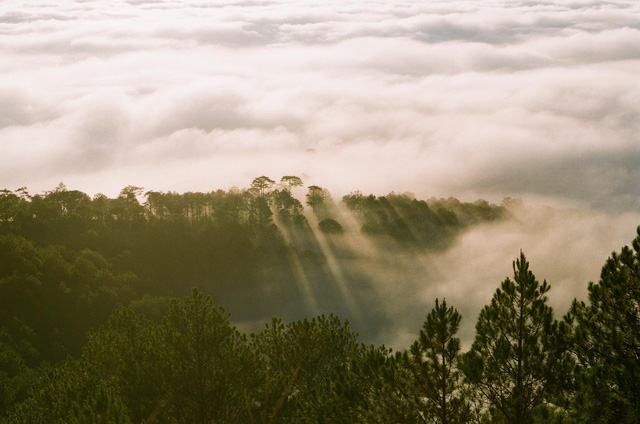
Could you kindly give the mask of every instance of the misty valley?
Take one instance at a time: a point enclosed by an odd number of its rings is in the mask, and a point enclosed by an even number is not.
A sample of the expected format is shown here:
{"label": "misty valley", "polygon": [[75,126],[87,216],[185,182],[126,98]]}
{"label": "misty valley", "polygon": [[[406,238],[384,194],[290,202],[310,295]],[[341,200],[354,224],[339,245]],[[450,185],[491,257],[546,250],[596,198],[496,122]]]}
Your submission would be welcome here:
{"label": "misty valley", "polygon": [[312,0],[1,0],[0,13],[0,424],[640,424],[640,0]]}
{"label": "misty valley", "polygon": [[[305,184],[297,175],[278,179],[255,177],[248,188],[185,193],[150,191],[127,185],[116,198],[70,190],[64,185],[34,196],[25,188],[0,191],[0,422],[9,423],[554,423],[640,423],[640,237],[608,258],[596,283],[581,282],[585,297],[564,289],[564,310],[554,312],[554,281],[537,280],[548,271],[528,262],[526,252],[514,250],[509,278],[486,281],[479,258],[487,258],[505,230],[529,220],[591,222],[578,215],[563,215],[551,208],[530,208],[519,199],[505,198],[499,206],[483,200],[468,203],[452,198],[419,199],[411,193],[391,193],[383,197],[354,191],[337,200],[322,186]],[[438,269],[445,256],[464,269],[471,268],[477,285],[456,282],[456,269]]]}

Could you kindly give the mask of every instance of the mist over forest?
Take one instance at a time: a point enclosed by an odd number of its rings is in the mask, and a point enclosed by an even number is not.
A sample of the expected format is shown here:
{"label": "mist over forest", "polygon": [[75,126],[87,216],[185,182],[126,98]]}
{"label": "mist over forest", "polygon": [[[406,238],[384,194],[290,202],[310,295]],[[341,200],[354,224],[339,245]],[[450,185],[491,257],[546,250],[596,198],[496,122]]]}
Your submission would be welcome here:
{"label": "mist over forest", "polygon": [[509,264],[522,249],[553,287],[551,303],[558,311],[565,311],[574,297],[585,298],[587,283],[597,278],[601,261],[618,245],[623,245],[639,221],[640,214],[612,215],[525,205],[520,199],[505,198],[498,206],[482,199],[468,204],[453,198],[417,199],[411,192],[377,197],[356,191],[335,200],[327,190],[318,186],[304,187],[300,177],[288,176],[277,183],[265,176],[254,179],[250,188],[184,193],[149,191],[127,185],[115,199],[68,189],[63,184],[41,195],[31,196],[26,189],[2,191],[2,227],[5,232],[18,235],[39,247],[58,246],[77,252],[95,251],[114,273],[133,278],[132,292],[120,300],[112,299],[111,308],[141,299],[143,295],[178,296],[188,294],[193,286],[201,287],[232,314],[232,322],[248,332],[257,330],[274,315],[289,320],[331,313],[350,320],[363,341],[401,347],[409,342],[435,298],[446,298],[463,313],[462,340],[469,345],[473,335],[474,317],[490,298],[495,285],[510,273]]}
{"label": "mist over forest", "polygon": [[315,0],[4,0],[0,2],[0,189],[0,279],[0,423],[120,424],[433,423],[441,424],[640,423],[640,235],[640,3],[636,0]]}
{"label": "mist over forest", "polygon": [[[509,419],[513,422],[545,422],[551,416],[568,421],[585,399],[565,396],[580,385],[572,346],[580,347],[583,315],[587,286],[595,303],[592,280],[610,244],[629,234],[639,216],[600,214],[527,205],[521,199],[505,198],[499,206],[482,199],[469,203],[450,198],[420,199],[409,193],[376,196],[355,191],[335,200],[325,187],[308,185],[298,176],[283,176],[277,181],[262,175],[253,179],[249,188],[182,193],[155,191],[127,185],[115,198],[68,189],[62,182],[53,190],[32,196],[26,188],[0,191],[0,316],[2,358],[0,371],[3,387],[0,415],[7,423],[46,420],[87,420],[102,416],[105,423],[124,423],[152,419],[162,422],[193,422],[207,416],[206,422],[237,422],[268,411],[268,402],[251,405],[233,399],[201,409],[215,391],[256,390],[274,366],[277,388],[263,395],[280,397],[270,416],[284,422],[299,422],[303,415],[313,422],[365,422],[401,414],[400,423],[439,414],[457,414],[456,422]],[[481,380],[474,381],[480,356],[482,322],[501,325],[496,299],[515,292],[534,297],[523,323],[539,329],[523,339],[533,358],[546,358],[531,373],[561,373],[563,380],[544,381],[535,396],[550,396],[525,408],[515,396],[514,417],[497,406],[493,397],[484,398]],[[420,378],[430,378],[429,361],[457,370],[440,375],[451,399],[433,411],[421,396]],[[201,378],[207,381],[226,369],[243,373],[237,387],[221,385],[208,394],[193,384]],[[103,354],[170,378],[161,384],[151,375],[128,376],[118,363],[103,362]],[[163,402],[161,397],[176,390],[196,390],[194,397]],[[635,404],[611,398],[613,415]],[[442,358],[432,357],[439,342],[427,342],[428,337],[442,337]],[[313,369],[308,355],[328,367],[326,373]],[[364,377],[372,387],[367,389],[350,386]],[[509,288],[509,262],[513,262],[515,288]],[[532,268],[545,277],[541,286],[528,265],[539,258]],[[364,397],[358,402],[340,391],[354,391]],[[380,410],[370,410],[367,402],[385,401]],[[280,364],[280,342],[290,357]],[[596,410],[602,406],[597,399],[585,401]],[[191,360],[200,371],[189,378]],[[189,411],[184,402],[196,402],[199,409]],[[151,342],[160,355],[142,359],[151,352]],[[215,362],[200,364],[200,354]],[[635,278],[628,293],[635,299]],[[238,356],[238,364],[225,355]],[[202,375],[202,366],[213,367]],[[530,248],[530,259],[522,252]]]}
{"label": "mist over forest", "polygon": [[[177,296],[188,294],[193,286],[198,286],[231,312],[233,322],[248,330],[258,329],[274,315],[290,320],[332,312],[349,319],[365,341],[394,344],[398,335],[418,327],[432,293],[449,285],[435,264],[443,262],[442,257],[453,252],[463,236],[471,231],[515,221],[514,213],[526,209],[519,201],[505,199],[505,205],[497,206],[482,200],[472,203],[463,203],[453,198],[421,200],[408,193],[383,196],[365,195],[357,191],[335,200],[326,189],[313,185],[306,188],[298,176],[283,177],[279,184],[264,175],[254,179],[250,188],[178,194],[174,192],[148,191],[129,185],[115,199],[99,194],[91,197],[77,190],[68,190],[63,184],[41,195],[31,196],[26,189],[2,192],[3,230],[34,244],[34,249],[56,246],[84,255],[97,255],[116,276],[129,276],[131,287],[120,287],[127,295],[119,304],[141,299],[142,295]],[[448,295],[455,298],[458,290],[451,285]]]}

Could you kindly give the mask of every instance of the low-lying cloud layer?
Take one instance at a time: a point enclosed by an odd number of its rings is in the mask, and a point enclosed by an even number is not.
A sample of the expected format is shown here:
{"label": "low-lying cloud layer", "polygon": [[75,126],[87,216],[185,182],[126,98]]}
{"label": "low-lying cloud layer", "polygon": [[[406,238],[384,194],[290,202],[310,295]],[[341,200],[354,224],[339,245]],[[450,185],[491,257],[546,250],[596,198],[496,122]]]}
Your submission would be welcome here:
{"label": "low-lying cloud layer", "polygon": [[620,211],[640,206],[640,101],[640,6],[636,1],[548,2],[448,1],[417,2],[343,1],[298,2],[294,1],[64,1],[3,1],[0,7],[0,180],[4,188],[27,186],[36,192],[54,187],[61,180],[74,189],[114,194],[127,183],[163,190],[205,190],[247,185],[253,176],[296,174],[339,192],[407,190],[423,196],[439,195],[498,200],[506,195]]}
{"label": "low-lying cloud layer", "polygon": [[396,267],[385,267],[386,271],[379,274],[378,283],[384,288],[384,281],[403,281],[401,290],[387,291],[384,298],[393,317],[392,323],[383,329],[380,339],[395,347],[403,348],[415,340],[425,315],[433,305],[435,298],[445,299],[462,313],[460,336],[465,346],[469,348],[474,337],[476,320],[481,309],[490,302],[495,291],[506,277],[513,279],[512,261],[517,260],[521,249],[530,263],[530,268],[540,282],[546,280],[552,288],[548,294],[549,304],[553,307],[555,318],[562,319],[574,299],[587,300],[588,281],[597,282],[602,267],[612,251],[619,251],[622,246],[629,245],[636,235],[635,229],[640,219],[640,214],[585,213],[573,210],[560,210],[541,207],[528,207],[515,212],[515,219],[475,227],[464,233],[453,247],[440,254],[428,254],[400,259]]}
{"label": "low-lying cloud layer", "polygon": [[[444,299],[462,313],[463,318],[459,334],[465,348],[470,347],[474,337],[476,320],[481,309],[490,302],[496,290],[507,277],[513,279],[512,263],[522,251],[530,263],[530,268],[541,283],[545,279],[551,287],[548,298],[557,319],[562,319],[574,299],[587,300],[588,281],[598,281],[600,271],[611,252],[631,243],[640,217],[638,213],[616,214],[528,206],[513,209],[514,218],[469,226],[449,248],[441,250],[425,249],[380,236],[375,237],[361,233],[354,217],[344,208],[337,216],[345,225],[345,235],[330,236],[329,247],[321,252],[327,260],[326,273],[318,280],[311,269],[303,269],[296,281],[300,287],[304,286],[299,299],[289,300],[290,306],[282,309],[285,319],[296,319],[319,313],[335,313],[348,320],[366,343],[383,343],[396,349],[406,349],[416,339],[428,311],[433,307],[435,299]],[[322,245],[323,234],[316,232],[314,238]],[[242,316],[242,308],[236,308],[231,315]],[[260,329],[263,325],[252,323],[251,329]]]}

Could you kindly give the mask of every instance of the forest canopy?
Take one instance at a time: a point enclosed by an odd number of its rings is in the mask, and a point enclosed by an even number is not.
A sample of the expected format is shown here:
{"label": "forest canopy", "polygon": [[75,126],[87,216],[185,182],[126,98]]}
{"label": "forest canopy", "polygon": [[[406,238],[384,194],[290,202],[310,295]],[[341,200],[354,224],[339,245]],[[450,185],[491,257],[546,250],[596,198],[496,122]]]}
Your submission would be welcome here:
{"label": "forest canopy", "polygon": [[[371,313],[344,287],[327,283],[333,279],[366,290],[366,277],[349,265],[356,251],[344,239],[357,236],[388,249],[436,251],[448,248],[466,228],[509,218],[515,199],[506,199],[500,207],[482,200],[468,204],[452,198],[419,200],[409,193],[377,196],[353,192],[336,201],[326,189],[315,185],[305,188],[300,177],[286,176],[278,182],[265,176],[254,179],[249,188],[203,193],[146,192],[140,187],[126,186],[116,198],[68,190],[63,184],[44,194],[30,195],[25,188],[0,192],[0,422],[201,423],[427,423],[639,422],[640,413],[640,236],[606,261],[599,282],[590,284],[588,301],[575,301],[565,317],[556,317],[547,297],[554,295],[549,284],[536,278],[523,252],[513,261],[513,276],[499,283],[491,301],[478,315],[473,345],[463,353],[458,333],[463,315],[445,299],[436,299],[413,343],[394,353],[384,346],[363,344],[349,322],[331,314],[314,314],[314,304],[331,301]],[[243,332],[232,323],[238,318],[267,321],[261,331]],[[290,314],[288,319],[272,318],[275,310]],[[307,296],[311,287],[319,288],[313,297]]]}

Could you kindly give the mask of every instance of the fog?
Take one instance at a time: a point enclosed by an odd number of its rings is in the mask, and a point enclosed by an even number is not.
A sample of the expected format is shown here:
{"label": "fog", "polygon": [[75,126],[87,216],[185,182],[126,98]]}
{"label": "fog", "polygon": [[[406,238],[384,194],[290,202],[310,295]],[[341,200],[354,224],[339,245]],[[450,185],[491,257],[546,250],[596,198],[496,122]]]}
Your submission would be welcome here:
{"label": "fog", "polygon": [[[463,314],[460,335],[467,349],[472,342],[477,316],[482,308],[489,303],[495,291],[506,277],[513,279],[512,262],[518,258],[521,249],[530,263],[530,268],[540,282],[546,280],[551,286],[548,298],[557,319],[562,319],[573,299],[586,300],[588,281],[597,282],[604,262],[614,250],[619,251],[622,246],[629,245],[635,236],[640,214],[609,215],[543,208],[531,208],[516,212],[515,220],[479,226],[464,233],[451,248],[440,254],[422,256],[422,267],[411,266],[412,258],[398,259],[400,267],[389,267],[378,281],[403,281],[403,290],[393,297],[396,301],[391,310],[401,324],[383,337],[390,344],[397,347],[407,346],[411,340],[415,340],[426,314],[433,306],[435,298],[445,299]],[[398,269],[411,270],[410,277],[399,275]],[[384,294],[387,301],[393,296],[394,290],[389,290]]]}
{"label": "fog", "polygon": [[[299,295],[266,311],[266,316],[256,321],[239,322],[244,331],[257,331],[271,314],[281,316],[288,320],[299,319],[305,316],[334,313],[349,320],[364,342],[387,345],[395,349],[406,349],[417,337],[426,315],[433,306],[436,298],[443,299],[460,311],[463,317],[459,334],[465,349],[471,345],[475,332],[475,322],[481,309],[489,303],[495,291],[507,277],[513,279],[512,264],[523,251],[530,263],[530,268],[541,283],[544,279],[552,287],[547,297],[557,319],[562,319],[574,299],[586,300],[588,283],[598,281],[601,268],[613,251],[631,243],[636,234],[640,213],[604,213],[526,205],[511,207],[510,217],[487,223],[469,226],[441,248],[413,243],[403,243],[390,237],[367,234],[360,229],[361,222],[342,203],[331,214],[344,224],[345,234],[327,235],[315,229],[309,239],[296,241],[285,231],[285,238],[292,247],[291,258],[299,258],[301,252],[316,252],[321,259],[303,264],[295,259],[292,265]],[[255,301],[254,311],[273,301],[266,297]],[[309,210],[308,217],[312,228],[317,227],[317,220]],[[246,316],[244,304],[235,310],[239,317]],[[281,275],[273,284],[282,285]]]}

